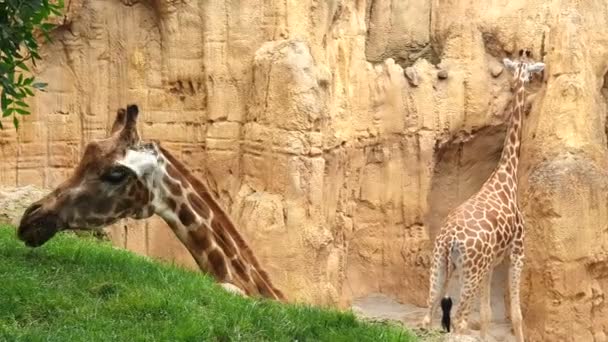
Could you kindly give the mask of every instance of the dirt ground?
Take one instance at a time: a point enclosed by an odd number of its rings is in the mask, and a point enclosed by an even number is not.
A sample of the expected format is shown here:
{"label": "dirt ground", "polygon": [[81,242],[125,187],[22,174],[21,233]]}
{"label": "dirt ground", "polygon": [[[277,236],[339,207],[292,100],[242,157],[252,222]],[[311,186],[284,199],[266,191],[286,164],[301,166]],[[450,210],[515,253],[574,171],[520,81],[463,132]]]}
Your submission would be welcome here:
{"label": "dirt ground", "polygon": [[[406,303],[402,304],[382,294],[369,294],[371,295],[353,301],[352,310],[358,315],[367,319],[384,321],[387,320],[399,322],[411,329],[419,332],[420,324],[427,309]],[[502,297],[498,294],[493,296],[492,301],[492,306],[494,313],[490,329],[490,337],[485,341],[492,342],[511,342],[516,340],[511,331],[511,327],[504,314],[504,307],[501,302]],[[478,310],[474,310],[471,314],[470,324],[472,328],[469,336],[451,334],[435,333],[420,333],[422,341],[429,342],[483,341],[479,336],[479,317]],[[440,329],[440,314],[437,312],[433,318],[433,330]]]}

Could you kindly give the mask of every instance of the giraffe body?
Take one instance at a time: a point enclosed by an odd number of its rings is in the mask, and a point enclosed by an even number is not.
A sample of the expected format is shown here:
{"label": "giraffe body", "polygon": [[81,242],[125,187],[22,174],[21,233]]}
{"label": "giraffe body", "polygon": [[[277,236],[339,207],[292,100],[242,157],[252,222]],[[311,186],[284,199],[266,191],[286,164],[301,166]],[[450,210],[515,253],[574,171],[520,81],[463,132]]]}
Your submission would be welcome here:
{"label": "giraffe body", "polygon": [[280,300],[284,299],[282,292],[273,286],[268,275],[262,268],[253,253],[228,216],[204,184],[192,175],[187,168],[157,142],[142,143],[135,127],[138,111],[137,105],[131,105],[119,110],[108,139],[90,142],[85,149],[83,157],[72,176],[44,198],[30,205],[22,217],[18,231],[18,237],[31,247],[40,246],[53,237],[56,232],[65,229],[96,229],[106,226],[126,217],[144,219],[156,214],[162,217],[185,246],[203,271],[210,274],[227,290],[231,292]]}
{"label": "giraffe body", "polygon": [[[508,59],[504,59],[505,66],[514,72],[515,90],[516,94],[512,105],[510,121],[500,161],[492,174],[482,186],[480,190],[452,211],[447,217],[435,241],[431,266],[429,296],[427,303],[429,310],[422,324],[428,326],[441,298],[446,294],[448,282],[455,267],[461,270],[460,281],[461,291],[453,323],[456,333],[466,333],[468,326],[468,317],[475,295],[480,295],[481,338],[486,339],[491,318],[490,291],[493,270],[507,255],[509,259],[509,273],[510,315],[517,342],[523,342],[522,319],[519,298],[519,284],[524,262],[524,219],[518,205],[517,194],[517,174],[525,98],[525,86],[532,74],[544,70],[544,63],[528,63],[529,51],[520,50],[520,61],[513,62]],[[445,312],[442,322],[449,331],[451,323],[449,312]]]}

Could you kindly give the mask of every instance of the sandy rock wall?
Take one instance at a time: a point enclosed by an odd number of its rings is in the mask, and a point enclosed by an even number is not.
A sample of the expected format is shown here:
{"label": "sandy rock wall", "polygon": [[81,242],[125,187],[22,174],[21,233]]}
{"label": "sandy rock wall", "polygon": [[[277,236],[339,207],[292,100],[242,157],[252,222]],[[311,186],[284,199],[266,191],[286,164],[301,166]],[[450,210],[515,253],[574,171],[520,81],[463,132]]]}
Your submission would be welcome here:
{"label": "sandy rock wall", "polygon": [[[608,86],[604,76],[608,68],[606,33],[596,28],[607,27],[608,7],[601,1],[364,1],[195,1],[73,0],[63,26],[56,30],[54,43],[45,47],[38,74],[51,85],[32,102],[33,112],[18,135],[9,129],[0,132],[0,184],[7,186],[35,185],[49,188],[59,183],[75,165],[87,140],[104,137],[117,107],[136,101],[142,110],[140,129],[145,139],[158,139],[210,184],[277,283],[292,300],[346,306],[355,298],[378,291],[408,303],[425,305],[431,240],[448,211],[478,189],[498,161],[505,128],[504,110],[510,99],[509,76],[499,64],[504,55],[528,47],[548,64],[543,80],[532,87],[531,110],[526,120],[522,155],[521,202],[528,223],[527,258],[522,300],[526,331],[531,341],[605,341],[608,325],[604,292],[608,290],[607,238],[608,206],[606,116]],[[129,221],[110,230],[115,243],[138,252],[194,267],[195,263],[159,219],[142,222]],[[499,294],[504,285],[504,273],[498,274],[495,289]]]}

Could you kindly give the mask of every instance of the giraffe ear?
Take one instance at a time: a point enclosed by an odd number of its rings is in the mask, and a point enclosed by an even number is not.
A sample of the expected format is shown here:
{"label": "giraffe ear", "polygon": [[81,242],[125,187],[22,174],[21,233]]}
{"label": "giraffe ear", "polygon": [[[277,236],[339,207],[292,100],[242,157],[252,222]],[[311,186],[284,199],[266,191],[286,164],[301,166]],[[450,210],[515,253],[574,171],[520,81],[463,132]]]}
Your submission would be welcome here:
{"label": "giraffe ear", "polygon": [[516,66],[516,63],[515,63],[508,58],[504,58],[503,61],[503,63],[507,70],[512,71],[514,71]]}
{"label": "giraffe ear", "polygon": [[116,117],[111,129],[110,134],[112,135],[124,127],[125,123],[126,112],[124,108],[119,108],[116,114]]}
{"label": "giraffe ear", "polygon": [[537,62],[537,63],[532,64],[528,67],[528,71],[531,73],[539,73],[544,70],[545,64],[541,62]]}

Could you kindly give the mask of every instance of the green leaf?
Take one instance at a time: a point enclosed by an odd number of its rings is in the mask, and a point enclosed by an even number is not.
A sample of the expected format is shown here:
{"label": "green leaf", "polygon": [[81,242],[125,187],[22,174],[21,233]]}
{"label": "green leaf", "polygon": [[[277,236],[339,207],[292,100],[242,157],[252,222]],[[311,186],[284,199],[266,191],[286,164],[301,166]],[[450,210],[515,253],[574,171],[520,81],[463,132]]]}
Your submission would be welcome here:
{"label": "green leaf", "polygon": [[6,92],[3,90],[0,96],[1,107],[3,112],[7,109],[8,105],[10,105],[12,102],[13,101],[6,96]]}
{"label": "green leaf", "polygon": [[20,62],[16,64],[18,65],[17,66],[23,70],[28,72],[30,71],[25,64],[26,63]]}
{"label": "green leaf", "polygon": [[54,15],[61,16],[65,5],[64,0],[0,0],[0,100],[2,112],[1,117],[13,115],[14,124],[17,129],[19,125],[18,115],[29,115],[29,106],[25,98],[36,95],[34,89],[45,91],[47,83],[37,82],[35,76],[29,75],[31,71],[26,63],[36,66],[36,61],[41,59],[40,52],[40,40],[33,32],[40,32],[48,42],[52,37],[51,33],[58,26],[49,20]]}
{"label": "green leaf", "polygon": [[3,87],[3,90],[6,91],[7,94],[14,97],[18,97],[18,95],[16,91],[15,90],[14,86],[11,84],[8,86]]}
{"label": "green leaf", "polygon": [[47,32],[55,28],[56,26],[55,24],[49,23],[44,23],[40,25],[42,30]]}
{"label": "green leaf", "polygon": [[14,97],[18,100],[21,99],[25,98],[28,94],[27,93],[27,88],[20,88]]}
{"label": "green leaf", "polygon": [[4,109],[2,117],[7,117],[11,115],[15,110],[14,108],[9,108],[5,110]]}

